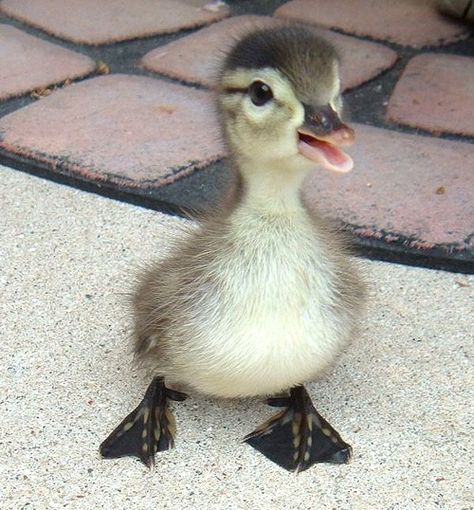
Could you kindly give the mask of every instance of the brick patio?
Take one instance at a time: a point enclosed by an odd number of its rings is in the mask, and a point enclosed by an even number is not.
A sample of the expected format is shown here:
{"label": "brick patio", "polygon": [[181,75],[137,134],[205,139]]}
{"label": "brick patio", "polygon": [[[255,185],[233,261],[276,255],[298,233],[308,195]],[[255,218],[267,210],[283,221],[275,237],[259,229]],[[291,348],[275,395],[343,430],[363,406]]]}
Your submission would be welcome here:
{"label": "brick patio", "polygon": [[[226,167],[212,101],[211,87],[222,55],[236,37],[255,26],[266,26],[296,20],[312,23],[335,44],[341,56],[342,81],[359,136],[352,152],[356,166],[351,175],[335,177],[321,172],[313,174],[304,187],[307,200],[343,222],[354,235],[356,242],[372,255],[474,272],[474,37],[470,26],[439,14],[433,0],[375,3],[368,0],[296,0],[288,2],[213,2],[201,0],[78,1],[40,0],[1,0],[0,5],[0,160],[34,173],[37,168],[58,178],[65,175],[104,193],[118,191],[122,197],[140,201],[140,197],[177,208],[207,208],[225,181]],[[99,76],[119,67],[108,76]]]}
{"label": "brick patio", "polygon": [[5,24],[0,24],[0,59],[2,71],[0,78],[0,100],[21,95],[34,89],[41,89],[53,84],[82,77],[93,72],[96,66],[94,61],[85,55],[79,54],[37,38],[25,33],[18,29]]}

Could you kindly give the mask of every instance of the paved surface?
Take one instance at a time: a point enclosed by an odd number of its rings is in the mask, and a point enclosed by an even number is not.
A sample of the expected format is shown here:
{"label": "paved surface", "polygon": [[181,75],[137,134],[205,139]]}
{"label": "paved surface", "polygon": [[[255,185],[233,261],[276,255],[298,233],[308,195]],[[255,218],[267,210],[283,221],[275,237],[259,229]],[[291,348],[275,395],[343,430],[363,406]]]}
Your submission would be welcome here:
{"label": "paved surface", "polygon": [[154,208],[179,211],[209,208],[228,181],[228,167],[217,127],[211,92],[197,89],[211,88],[222,56],[236,38],[255,26],[272,25],[295,20],[311,23],[336,45],[341,55],[341,71],[346,100],[355,122],[380,128],[376,137],[365,135],[372,130],[358,127],[358,144],[353,151],[356,166],[353,174],[323,189],[321,183],[333,182],[327,175],[309,182],[305,192],[308,201],[342,222],[369,256],[474,273],[474,198],[472,182],[474,163],[474,35],[469,25],[438,13],[434,0],[389,2],[366,0],[259,0],[254,2],[189,0],[87,1],[71,0],[65,8],[61,0],[0,0],[0,163]]}
{"label": "paved surface", "polygon": [[229,14],[229,10],[224,4],[207,0],[136,0],[132,3],[126,0],[68,0],[66,9],[63,0],[2,0],[1,7],[6,13],[31,25],[42,29],[51,34],[77,43],[98,44],[110,43],[129,39],[173,32],[180,30],[194,28],[221,19]]}
{"label": "paved surface", "polygon": [[0,100],[11,96],[23,94],[32,90],[45,88],[54,83],[58,83],[78,78],[93,72],[96,66],[93,60],[85,56],[34,37],[6,24],[0,24],[0,59],[2,70],[0,77]]}
{"label": "paved surface", "polygon": [[[425,54],[413,58],[408,64],[395,88],[394,92],[388,106],[387,115],[389,120],[425,129],[434,132],[441,132],[446,129],[453,133],[474,136],[474,69],[474,59],[446,54],[431,55]],[[459,115],[460,111],[465,111],[465,115]]]}
{"label": "paved surface", "polygon": [[438,13],[435,6],[436,0],[399,0],[395,2],[375,2],[371,0],[293,0],[284,5],[276,11],[276,15],[289,17],[304,22],[311,22],[331,28],[337,28],[361,36],[367,36],[413,47],[434,46],[442,45],[456,40],[466,35],[466,26],[456,20],[445,17]]}
{"label": "paved surface", "polygon": [[154,508],[259,509],[418,510],[467,510],[472,508],[471,459],[473,444],[472,379],[474,277],[377,262],[359,261],[370,285],[370,306],[360,334],[327,377],[309,386],[319,409],[355,448],[354,462],[347,466],[319,465],[297,476],[284,472],[239,440],[273,411],[257,401],[219,402],[193,398],[176,406],[179,434],[176,450],[159,456],[156,470],[150,473],[134,459],[100,461],[97,450],[100,442],[141,397],[148,382],[130,369],[129,319],[124,292],[128,292],[135,267],[145,260],[164,255],[171,237],[179,233],[179,219],[97,196],[1,167],[0,192],[0,256],[2,295],[0,319],[0,368],[1,434],[0,465],[2,509],[145,509]]}
{"label": "paved surface", "polygon": [[225,153],[219,141],[219,131],[212,115],[213,107],[209,92],[164,82],[158,88],[155,80],[147,77],[116,74],[85,81],[57,92],[2,119],[4,133],[2,143],[4,147],[35,160],[44,160],[51,165],[67,161],[69,170],[90,179],[106,180],[118,184],[147,187],[158,181],[161,185],[176,178],[177,168],[182,172],[188,172],[222,158]]}
{"label": "paved surface", "polygon": [[[379,236],[389,242],[397,239],[387,239],[387,232],[412,232],[413,238],[403,240],[408,250],[412,246],[428,250],[440,245],[455,245],[461,239],[465,240],[458,245],[462,249],[469,250],[471,233],[474,226],[472,192],[474,188],[474,167],[470,164],[473,146],[458,141],[442,140],[401,133],[394,133],[386,129],[354,124],[360,143],[353,147],[351,153],[360,166],[357,170],[340,177],[332,173],[317,171],[312,172],[305,183],[304,192],[309,201],[326,214],[344,218],[353,225],[358,225],[357,234],[375,239]],[[378,225],[378,231],[364,225]]]}
{"label": "paved surface", "polygon": [[[145,260],[164,255],[182,220],[74,189],[0,166],[0,410],[0,505],[2,509],[201,508],[215,509],[424,509],[472,510],[471,454],[473,447],[473,276],[360,260],[370,285],[370,305],[361,332],[330,374],[309,387],[318,408],[355,448],[354,462],[346,467],[321,465],[297,476],[285,473],[239,440],[273,412],[258,401],[219,402],[193,398],[176,406],[179,434],[177,449],[159,456],[156,470],[150,473],[132,458],[105,462],[98,457],[98,444],[141,398],[148,381],[132,370],[126,297],[136,267]],[[474,41],[469,26],[439,15],[432,0],[377,3],[367,0],[212,2],[201,0],[78,1],[42,0],[1,0],[0,11],[0,160],[26,171],[155,208],[206,208],[226,184],[227,174],[211,101],[212,75],[230,35],[243,33],[252,23],[279,23],[284,19],[301,19],[319,26],[341,51],[344,86],[361,141],[353,152],[357,167],[353,173],[339,178],[315,172],[304,185],[307,202],[346,223],[360,245],[382,256],[473,271],[474,251],[474,142],[472,123],[474,103]],[[268,15],[249,19],[238,14]]]}
{"label": "paved surface", "polygon": [[[266,16],[247,16],[232,17],[152,50],[143,57],[142,62],[147,69],[183,81],[212,87],[222,59],[235,40],[252,30],[258,28],[268,28],[280,26],[285,21]],[[320,30],[320,35],[329,40],[334,44],[341,58],[341,66],[342,86],[343,90],[355,87],[375,77],[393,65],[398,57],[396,52],[380,44],[357,39],[327,30]]]}

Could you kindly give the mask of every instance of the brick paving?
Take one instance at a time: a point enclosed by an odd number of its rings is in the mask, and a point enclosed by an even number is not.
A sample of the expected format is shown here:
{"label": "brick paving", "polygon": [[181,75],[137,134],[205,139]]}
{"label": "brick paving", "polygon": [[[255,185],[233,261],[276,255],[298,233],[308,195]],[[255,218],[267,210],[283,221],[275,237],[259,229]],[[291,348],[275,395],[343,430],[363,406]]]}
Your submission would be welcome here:
{"label": "brick paving", "polygon": [[13,96],[17,96],[36,89],[45,88],[53,84],[59,83],[69,79],[79,78],[92,72],[96,66],[95,62],[88,57],[34,37],[6,24],[0,24],[0,100]]}
{"label": "brick paving", "polygon": [[94,190],[157,207],[207,209],[224,186],[229,174],[212,103],[212,92],[198,89],[211,86],[220,57],[233,40],[254,25],[287,23],[291,17],[311,23],[338,47],[341,58],[342,81],[357,130],[357,142],[352,151],[356,166],[352,173],[340,177],[316,170],[305,184],[306,201],[343,222],[366,253],[390,259],[474,272],[474,172],[474,68],[474,36],[470,26],[437,13],[432,0],[402,0],[398,2],[374,2],[370,0],[340,0],[227,2],[196,0],[79,1],[39,0],[1,0],[0,10],[0,163],[88,186]]}
{"label": "brick paving", "polygon": [[305,185],[305,193],[308,201],[328,214],[338,218],[343,218],[352,225],[359,234],[375,239],[382,238],[388,243],[401,241],[404,233],[410,233],[413,238],[402,241],[424,250],[441,244],[462,251],[474,248],[472,236],[472,222],[466,222],[466,218],[472,218],[472,191],[474,187],[474,145],[457,141],[443,140],[417,135],[394,132],[390,130],[355,124],[358,141],[351,149],[351,155],[357,163],[357,169],[341,177],[328,172],[313,172]]}
{"label": "brick paving", "polygon": [[474,136],[474,58],[444,54],[421,54],[410,60],[396,86],[387,109],[387,118],[392,121],[437,132],[448,132]]}
{"label": "brick paving", "polygon": [[278,9],[275,14],[308,23],[313,23],[329,28],[336,28],[352,34],[369,37],[415,47],[442,45],[459,39],[466,36],[469,32],[468,26],[438,13],[435,0],[398,0],[393,2],[387,1],[361,0],[292,0]]}
{"label": "brick paving", "polygon": [[0,4],[0,8],[7,14],[19,20],[41,29],[55,36],[78,43],[91,44],[103,44],[153,35],[170,33],[180,30],[194,28],[223,18],[229,14],[227,7],[208,0],[197,0],[190,2],[178,0],[109,0],[47,0],[3,0]]}
{"label": "brick paving", "polygon": [[[281,24],[280,20],[268,17],[256,16],[237,16],[220,22],[151,51],[145,55],[142,61],[144,66],[148,69],[185,82],[211,86],[213,83],[226,48],[230,46],[234,40],[255,28],[277,26]],[[332,42],[336,47],[341,57],[341,72],[343,79],[342,85],[344,89],[353,88],[371,79],[394,64],[397,58],[396,52],[379,44],[367,41],[358,40],[351,37],[325,30],[320,30],[321,35]]]}
{"label": "brick paving", "polygon": [[181,176],[208,165],[224,156],[224,151],[219,141],[219,131],[212,115],[212,105],[209,93],[145,77],[116,74],[92,79],[63,89],[48,97],[0,119],[1,147],[18,155],[49,163],[62,169],[66,173],[77,173],[84,177],[125,185],[146,187],[152,184],[163,185]]}

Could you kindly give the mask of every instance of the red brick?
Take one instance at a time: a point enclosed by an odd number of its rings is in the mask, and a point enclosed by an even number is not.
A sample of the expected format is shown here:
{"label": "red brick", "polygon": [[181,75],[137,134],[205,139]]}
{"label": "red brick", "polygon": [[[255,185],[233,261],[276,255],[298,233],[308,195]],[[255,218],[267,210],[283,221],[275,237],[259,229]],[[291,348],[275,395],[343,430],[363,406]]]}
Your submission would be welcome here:
{"label": "red brick", "polygon": [[473,234],[474,220],[474,144],[399,133],[369,126],[355,125],[357,142],[350,151],[355,162],[354,171],[344,175],[315,170],[305,184],[305,194],[309,202],[331,216],[343,219],[353,225],[360,227],[357,232],[361,235],[378,238],[382,232],[394,234],[388,239],[396,242],[399,236],[414,237],[413,246],[422,248],[441,243],[455,243],[462,248],[474,248],[474,238],[468,239]]}
{"label": "red brick", "polygon": [[469,29],[466,25],[446,17],[438,12],[435,0],[399,0],[395,1],[381,0],[293,0],[282,6],[276,10],[276,15],[283,16],[331,28],[337,28],[353,34],[394,42],[403,45],[418,47],[429,45],[437,46],[451,42],[468,35]]}
{"label": "red brick", "polygon": [[81,77],[93,71],[96,63],[88,57],[66,49],[27,34],[9,25],[0,24],[0,99],[20,95],[35,89],[47,87],[65,80]]}
{"label": "red brick", "polygon": [[61,38],[79,43],[92,44],[101,44],[154,35],[174,32],[179,30],[193,28],[222,19],[229,14],[229,9],[225,6],[209,0],[195,0],[191,2],[182,0],[83,0],[45,0],[2,0],[0,7],[9,15]]}
{"label": "red brick", "polygon": [[451,132],[474,136],[474,58],[453,55],[435,54],[423,54],[415,57],[409,62],[396,86],[388,106],[387,119],[396,122],[433,131]]}
{"label": "red brick", "polygon": [[[191,83],[196,83],[211,86],[224,54],[236,40],[247,32],[259,27],[279,26],[283,22],[269,17],[255,16],[238,16],[220,22],[164,46],[159,47],[145,55],[142,61],[147,69],[178,79]],[[373,77],[393,65],[397,58],[395,52],[379,44],[359,40],[352,37],[324,30],[318,30],[323,36],[333,42],[341,54],[342,64],[341,68],[343,87],[347,89],[357,86]]]}
{"label": "red brick", "polygon": [[157,186],[175,180],[177,176],[185,175],[222,157],[224,153],[219,137],[218,125],[213,119],[210,93],[145,77],[122,75],[109,75],[88,80],[55,92],[51,95],[0,119],[0,147],[9,152],[46,163],[54,169],[58,166],[64,171],[93,180],[100,180],[135,187]]}

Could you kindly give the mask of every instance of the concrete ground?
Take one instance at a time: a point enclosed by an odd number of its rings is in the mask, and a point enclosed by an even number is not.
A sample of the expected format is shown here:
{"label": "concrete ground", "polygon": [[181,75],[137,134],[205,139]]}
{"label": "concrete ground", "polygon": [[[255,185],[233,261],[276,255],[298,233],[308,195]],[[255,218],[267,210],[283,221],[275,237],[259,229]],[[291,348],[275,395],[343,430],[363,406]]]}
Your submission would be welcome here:
{"label": "concrete ground", "polygon": [[0,276],[2,289],[0,319],[0,399],[1,403],[0,502],[1,509],[165,509],[450,509],[472,509],[473,387],[472,353],[474,277],[364,260],[360,260],[370,284],[370,306],[360,334],[327,377],[308,386],[318,408],[354,447],[354,461],[348,466],[318,465],[297,476],[284,471],[241,442],[241,438],[274,411],[258,401],[215,402],[193,397],[175,406],[179,430],[177,449],[160,455],[153,473],[133,459],[101,460],[98,454],[99,443],[140,400],[149,381],[131,370],[128,335],[130,322],[124,293],[129,289],[135,267],[144,260],[161,256],[181,220],[90,194],[0,167]]}

